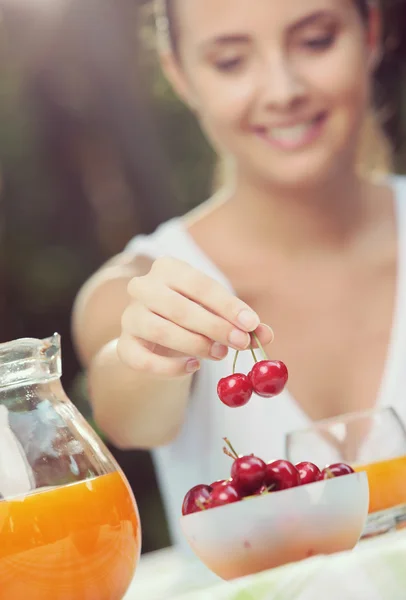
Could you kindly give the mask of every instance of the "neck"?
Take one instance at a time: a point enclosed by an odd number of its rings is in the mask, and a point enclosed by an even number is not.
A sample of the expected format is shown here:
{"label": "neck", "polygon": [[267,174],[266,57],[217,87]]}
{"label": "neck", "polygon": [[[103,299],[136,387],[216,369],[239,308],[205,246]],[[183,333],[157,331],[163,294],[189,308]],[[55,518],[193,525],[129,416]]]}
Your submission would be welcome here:
{"label": "neck", "polygon": [[333,251],[340,248],[349,241],[361,227],[366,217],[367,210],[365,189],[367,184],[353,172],[345,176],[341,175],[334,180],[310,187],[285,188],[273,186],[256,185],[241,178],[236,179],[233,189],[229,191],[228,200],[224,205],[235,230],[245,237],[254,237],[257,243],[279,248],[283,252],[291,254],[324,250]]}

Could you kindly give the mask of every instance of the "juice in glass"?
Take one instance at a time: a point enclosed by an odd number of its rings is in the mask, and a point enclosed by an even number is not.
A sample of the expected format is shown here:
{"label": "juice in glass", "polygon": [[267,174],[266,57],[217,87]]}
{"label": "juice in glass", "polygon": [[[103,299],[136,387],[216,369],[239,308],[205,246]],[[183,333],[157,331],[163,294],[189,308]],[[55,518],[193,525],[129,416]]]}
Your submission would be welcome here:
{"label": "juice in glass", "polygon": [[90,479],[64,486],[35,491],[28,495],[0,500],[0,598],[19,600],[121,600],[131,582],[140,553],[141,535],[138,513],[134,509],[134,500],[130,489],[119,470]]}
{"label": "juice in glass", "polygon": [[398,507],[402,505],[406,505],[406,456],[402,456],[364,465],[358,465],[354,466],[354,470],[358,472],[363,471],[367,472],[370,491],[370,501],[369,512],[370,514]]}

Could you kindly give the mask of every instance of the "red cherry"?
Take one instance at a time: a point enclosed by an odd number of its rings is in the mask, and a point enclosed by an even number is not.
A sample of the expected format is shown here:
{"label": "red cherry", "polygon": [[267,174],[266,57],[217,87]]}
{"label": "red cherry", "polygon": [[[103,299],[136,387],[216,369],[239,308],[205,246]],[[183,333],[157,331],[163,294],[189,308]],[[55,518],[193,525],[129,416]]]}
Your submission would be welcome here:
{"label": "red cherry", "polygon": [[212,490],[208,504],[208,508],[213,508],[223,506],[232,503],[240,501],[241,497],[234,486],[230,483],[216,487]]}
{"label": "red cherry", "polygon": [[342,476],[347,475],[354,473],[354,471],[351,466],[343,463],[336,463],[326,467],[322,472],[322,479],[328,479]]}
{"label": "red cherry", "polygon": [[310,462],[302,462],[295,465],[299,473],[300,485],[304,485],[318,481],[322,479],[322,475],[320,469],[314,464]]}
{"label": "red cherry", "polygon": [[277,491],[295,487],[300,484],[300,479],[299,472],[293,464],[285,460],[277,460],[266,465],[265,484],[271,491]]}
{"label": "red cherry", "polygon": [[220,379],[217,386],[217,392],[220,399],[226,406],[233,408],[241,407],[247,404],[251,398],[253,390],[251,382],[245,374],[236,373],[227,377]]}
{"label": "red cherry", "polygon": [[232,466],[231,473],[233,483],[239,493],[243,496],[253,494],[263,485],[266,471],[266,463],[261,459],[253,455],[248,456],[243,456],[235,459]]}
{"label": "red cherry", "polygon": [[226,485],[224,484],[232,483],[228,480],[219,480],[210,484],[210,487],[214,489],[215,488],[219,486]]}
{"label": "red cherry", "polygon": [[288,380],[288,372],[287,368],[283,362],[279,361],[264,360],[259,362],[254,365],[250,373],[249,378],[255,393],[262,397],[272,397],[281,393],[285,387]]}
{"label": "red cherry", "polygon": [[182,509],[182,514],[183,516],[197,512],[198,512],[204,508],[207,508],[207,502],[211,496],[212,488],[206,485],[197,485],[188,491],[184,498]]}

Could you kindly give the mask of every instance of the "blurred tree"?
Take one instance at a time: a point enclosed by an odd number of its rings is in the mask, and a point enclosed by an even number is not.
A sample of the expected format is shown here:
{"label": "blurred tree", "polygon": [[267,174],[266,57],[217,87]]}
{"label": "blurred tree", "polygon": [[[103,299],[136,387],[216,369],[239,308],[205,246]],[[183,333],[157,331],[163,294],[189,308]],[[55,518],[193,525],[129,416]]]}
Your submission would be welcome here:
{"label": "blurred tree", "polygon": [[[63,10],[39,15],[34,4],[10,4],[4,12],[1,32],[0,161],[4,184],[2,189],[4,266],[2,270],[0,310],[4,312],[2,340],[28,336],[43,337],[57,329],[63,336],[64,387],[90,421],[91,417],[85,391],[85,385],[74,351],[70,334],[70,313],[75,294],[82,283],[104,260],[122,249],[129,237],[140,231],[150,231],[176,211],[167,181],[165,163],[140,85],[134,53],[136,46],[136,12],[133,6],[101,0],[84,3],[73,0],[63,6]],[[168,544],[167,532],[150,456],[146,453],[119,453],[113,448],[127,474],[138,500],[144,526],[144,551]]]}

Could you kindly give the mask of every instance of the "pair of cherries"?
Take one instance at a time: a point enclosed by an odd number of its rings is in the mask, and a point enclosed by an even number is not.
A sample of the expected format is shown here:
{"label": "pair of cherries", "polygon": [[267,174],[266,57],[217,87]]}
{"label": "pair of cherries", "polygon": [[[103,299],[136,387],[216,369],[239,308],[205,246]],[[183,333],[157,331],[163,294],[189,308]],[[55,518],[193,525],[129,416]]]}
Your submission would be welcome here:
{"label": "pair of cherries", "polygon": [[250,349],[254,360],[254,365],[252,369],[248,374],[238,373],[235,372],[239,351],[236,352],[233,365],[233,373],[219,380],[217,387],[217,393],[220,400],[227,406],[231,408],[238,408],[247,404],[254,393],[263,398],[270,398],[279,395],[284,389],[288,380],[288,371],[286,366],[282,361],[276,360],[269,360],[256,335],[252,334],[263,356],[263,360],[258,362],[252,344]]}
{"label": "pair of cherries", "polygon": [[217,481],[209,485],[198,485],[189,490],[184,499],[181,512],[184,516],[192,513],[223,506],[249,498],[313,483],[322,480],[348,475],[354,472],[349,465],[342,463],[333,464],[321,470],[314,464],[310,462],[302,462],[296,465],[286,460],[275,460],[267,463],[253,454],[245,456],[238,456],[229,440],[225,438],[228,448],[224,448],[224,452],[234,460],[231,468],[230,479]]}

